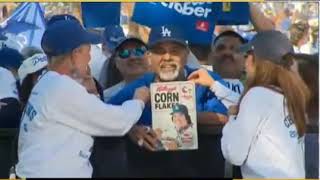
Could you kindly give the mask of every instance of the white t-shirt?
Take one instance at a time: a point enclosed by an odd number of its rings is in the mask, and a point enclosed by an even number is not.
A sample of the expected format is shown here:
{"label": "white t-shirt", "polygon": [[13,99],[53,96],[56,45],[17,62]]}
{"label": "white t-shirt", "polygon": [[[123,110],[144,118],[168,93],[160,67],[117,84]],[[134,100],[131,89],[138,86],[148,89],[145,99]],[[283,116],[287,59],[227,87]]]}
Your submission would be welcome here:
{"label": "white t-shirt", "polygon": [[0,99],[9,98],[14,98],[18,100],[18,93],[16,84],[16,80],[12,73],[8,70],[4,68],[0,67]]}
{"label": "white t-shirt", "polygon": [[242,174],[244,178],[305,178],[304,155],[304,138],[299,138],[295,125],[288,117],[287,109],[284,105],[284,96],[279,93],[263,87],[254,87],[248,91],[241,102],[239,112],[237,117],[231,116],[223,129],[223,136],[221,140],[221,146],[223,154],[226,160],[235,165],[241,166]]}
{"label": "white t-shirt", "polygon": [[93,142],[92,136],[122,136],[128,132],[132,125],[136,123],[140,117],[145,104],[139,100],[132,100],[124,102],[121,106],[117,106],[106,104],[96,96],[88,93],[82,85],[65,75],[61,75],[53,71],[49,71],[41,77],[33,89],[22,118],[19,137],[18,150],[18,157],[19,161],[16,167],[17,175],[20,177],[34,178],[39,177],[82,177],[89,178],[92,174],[92,168],[89,159],[92,150]]}

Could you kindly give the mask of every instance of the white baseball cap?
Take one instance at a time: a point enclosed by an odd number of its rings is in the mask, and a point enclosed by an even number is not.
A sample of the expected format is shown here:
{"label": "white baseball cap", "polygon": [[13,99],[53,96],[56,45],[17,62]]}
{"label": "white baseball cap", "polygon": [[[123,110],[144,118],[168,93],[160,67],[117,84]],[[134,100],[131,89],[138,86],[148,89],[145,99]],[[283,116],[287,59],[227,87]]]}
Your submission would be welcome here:
{"label": "white baseball cap", "polygon": [[22,65],[19,67],[18,72],[19,77],[20,81],[20,85],[22,83],[24,79],[27,75],[35,72],[47,66],[48,62],[47,60],[47,56],[46,55],[42,53],[38,53],[30,57],[23,61]]}

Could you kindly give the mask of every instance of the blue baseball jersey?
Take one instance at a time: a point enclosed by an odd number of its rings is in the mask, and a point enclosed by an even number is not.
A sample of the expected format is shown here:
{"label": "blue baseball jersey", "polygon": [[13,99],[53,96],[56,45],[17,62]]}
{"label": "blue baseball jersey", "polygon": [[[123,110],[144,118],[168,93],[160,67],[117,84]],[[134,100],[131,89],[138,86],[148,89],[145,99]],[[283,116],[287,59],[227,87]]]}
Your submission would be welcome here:
{"label": "blue baseball jersey", "polygon": [[[196,85],[196,106],[197,112],[211,112],[223,114],[227,115],[227,108],[223,104],[208,87],[205,87],[200,85]],[[145,86],[148,87],[154,82],[156,76],[155,73],[146,73],[140,78],[128,84],[117,94],[110,99],[107,103],[117,105],[121,105],[124,101],[132,99],[136,88]],[[145,107],[141,117],[137,124],[148,125],[146,126],[151,126],[152,120],[151,105],[149,101]],[[221,83],[226,86],[225,81],[217,74],[213,72],[208,71],[211,76],[217,81]],[[197,69],[192,69],[186,66],[185,68],[187,76]]]}

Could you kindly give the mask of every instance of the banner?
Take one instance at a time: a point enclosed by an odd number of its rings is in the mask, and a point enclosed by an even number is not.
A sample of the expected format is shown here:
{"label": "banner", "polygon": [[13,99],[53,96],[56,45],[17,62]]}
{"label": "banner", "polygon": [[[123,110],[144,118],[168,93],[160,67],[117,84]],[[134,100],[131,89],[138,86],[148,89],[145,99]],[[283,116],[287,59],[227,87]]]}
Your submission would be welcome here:
{"label": "banner", "polygon": [[32,46],[36,47],[41,48],[41,39],[43,34],[45,30],[44,9],[40,4],[41,3],[36,3],[26,2],[17,7],[11,16],[0,25],[0,33],[6,36],[8,40],[13,41],[17,44],[16,49],[20,50],[27,46]]}
{"label": "banner", "polygon": [[212,2],[186,2],[182,3],[164,2],[159,3],[135,3],[134,13],[131,20],[140,24],[147,26],[151,28],[157,26],[169,24],[174,24],[177,26],[179,26],[185,30],[187,35],[186,39],[188,39],[189,43],[206,44],[210,44],[212,39],[212,35],[214,30],[214,18],[211,6],[212,6]]}
{"label": "banner", "polygon": [[108,25],[119,25],[120,23],[120,13],[121,3],[119,2],[104,2],[106,3],[100,2],[90,2],[86,3],[81,3],[82,17],[83,23],[86,28],[89,28],[104,27]]}

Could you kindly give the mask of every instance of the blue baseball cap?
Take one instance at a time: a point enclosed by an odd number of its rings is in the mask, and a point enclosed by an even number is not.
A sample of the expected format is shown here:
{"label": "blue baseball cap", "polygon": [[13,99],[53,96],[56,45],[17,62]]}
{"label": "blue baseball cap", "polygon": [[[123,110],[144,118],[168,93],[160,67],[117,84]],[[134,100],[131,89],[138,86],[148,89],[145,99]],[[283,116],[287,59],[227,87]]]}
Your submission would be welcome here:
{"label": "blue baseball cap", "polygon": [[128,37],[118,42],[118,44],[115,48],[114,51],[120,50],[118,49],[122,47],[120,46],[122,46],[126,43],[129,42],[133,42],[131,41],[139,43],[147,48],[148,48],[147,44],[142,40],[140,38],[131,36],[132,37]]}
{"label": "blue baseball cap", "polygon": [[260,58],[261,59],[271,61],[276,64],[280,64],[280,66],[283,62],[283,57],[288,54],[292,54],[294,53],[294,49],[292,44],[286,35],[279,31],[275,30],[266,30],[268,31],[263,31],[259,32],[253,37],[251,41],[247,43],[240,46],[238,50],[241,53],[246,53],[250,51],[253,51],[254,55]]}
{"label": "blue baseball cap", "polygon": [[70,52],[76,48],[84,44],[96,44],[100,43],[101,37],[95,33],[91,33],[85,30],[77,21],[71,20],[65,21],[57,21],[49,26],[48,26],[43,35],[41,42],[41,46],[46,55],[51,56],[56,56],[65,54]]}
{"label": "blue baseball cap", "polygon": [[106,26],[104,31],[103,34],[103,41],[111,51],[114,51],[126,38],[122,28],[120,25],[108,25],[110,26]]}
{"label": "blue baseball cap", "polygon": [[177,112],[182,113],[188,115],[188,109],[185,105],[177,103],[178,104],[173,105],[171,115],[175,114],[173,113],[179,113]]}
{"label": "blue baseball cap", "polygon": [[18,69],[22,63],[24,59],[24,58],[21,53],[17,50],[12,48],[6,47],[4,47],[0,49],[0,67],[9,68]]}
{"label": "blue baseball cap", "polygon": [[158,43],[170,41],[178,43],[186,47],[188,46],[186,40],[184,31],[180,28],[172,25],[162,25],[164,26],[160,26],[152,28],[149,36],[149,40],[148,44],[150,48],[151,47]]}
{"label": "blue baseball cap", "polygon": [[81,24],[79,20],[74,16],[69,14],[57,14],[59,15],[54,15],[50,17],[46,20],[46,26],[49,26],[58,21],[63,20],[72,20],[76,21],[80,24]]}

